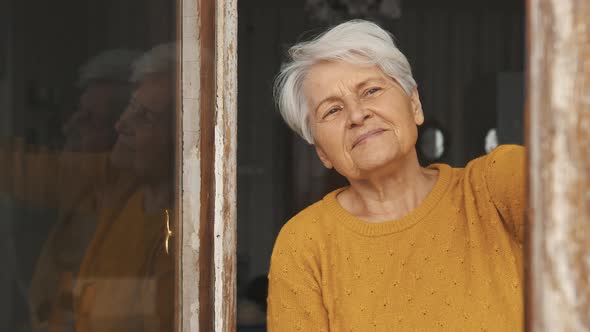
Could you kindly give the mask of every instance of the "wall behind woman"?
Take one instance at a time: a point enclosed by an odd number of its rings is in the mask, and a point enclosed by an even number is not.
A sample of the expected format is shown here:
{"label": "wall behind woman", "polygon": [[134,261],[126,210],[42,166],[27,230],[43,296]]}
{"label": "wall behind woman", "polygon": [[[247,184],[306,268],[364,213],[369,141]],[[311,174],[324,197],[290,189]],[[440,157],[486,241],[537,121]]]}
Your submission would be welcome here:
{"label": "wall behind woman", "polygon": [[[238,229],[239,279],[243,281],[262,274],[266,274],[274,240],[283,223],[300,210],[319,199],[330,190],[345,183],[338,175],[325,170],[317,158],[313,149],[293,134],[283,123],[272,102],[272,81],[289,46],[321,29],[317,23],[311,22],[305,10],[303,0],[254,0],[239,2],[239,55],[238,202]],[[459,166],[464,165],[467,160],[466,143],[472,139],[472,133],[465,133],[470,121],[495,120],[495,111],[494,107],[479,107],[469,99],[469,91],[480,89],[488,78],[502,72],[519,72],[523,70],[524,48],[524,2],[507,0],[493,2],[414,0],[402,2],[402,18],[379,22],[395,35],[399,46],[411,63],[418,85],[426,119],[436,121],[450,134],[449,151],[441,161]],[[493,100],[481,100],[479,104],[493,103]],[[483,94],[493,99],[494,93]]]}
{"label": "wall behind woman", "polygon": [[[481,100],[479,104],[470,102],[470,93],[479,89],[490,76],[494,77],[501,72],[519,72],[523,70],[524,52],[524,2],[514,1],[477,2],[455,1],[445,2],[445,6],[433,1],[407,1],[401,19],[392,23],[388,28],[396,35],[403,52],[408,56],[413,67],[426,117],[438,121],[450,135],[449,153],[443,161],[460,167],[467,162],[466,144],[474,139],[466,134],[465,127],[471,125],[465,121],[474,114],[480,114],[482,119],[486,118],[485,112],[495,112],[495,108],[484,109],[485,103],[494,104],[493,100]],[[491,90],[489,96],[494,99],[494,94]]]}

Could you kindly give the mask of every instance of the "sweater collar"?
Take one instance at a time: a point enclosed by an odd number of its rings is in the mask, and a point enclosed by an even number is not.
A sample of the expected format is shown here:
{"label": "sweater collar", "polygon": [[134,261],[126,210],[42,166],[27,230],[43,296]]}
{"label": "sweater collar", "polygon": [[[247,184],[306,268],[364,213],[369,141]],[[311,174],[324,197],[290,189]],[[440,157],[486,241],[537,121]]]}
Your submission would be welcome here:
{"label": "sweater collar", "polygon": [[345,187],[335,190],[325,196],[322,201],[331,216],[335,216],[337,220],[341,222],[348,228],[359,234],[367,236],[380,236],[403,231],[419,222],[426,217],[439,202],[444,195],[451,181],[452,169],[449,165],[443,164],[432,164],[427,168],[439,170],[439,176],[432,190],[418,207],[403,217],[393,220],[376,223],[364,221],[351,214],[341,206],[336,197],[341,192],[348,187]]}

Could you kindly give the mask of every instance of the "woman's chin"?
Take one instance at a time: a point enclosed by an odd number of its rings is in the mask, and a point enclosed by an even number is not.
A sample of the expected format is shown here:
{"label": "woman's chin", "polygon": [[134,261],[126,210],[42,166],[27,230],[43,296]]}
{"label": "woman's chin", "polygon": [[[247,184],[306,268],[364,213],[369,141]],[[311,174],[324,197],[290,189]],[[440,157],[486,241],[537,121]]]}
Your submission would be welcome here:
{"label": "woman's chin", "polygon": [[395,162],[399,154],[398,155],[397,149],[393,148],[391,145],[387,146],[379,146],[378,147],[376,143],[375,146],[369,147],[370,146],[358,147],[360,149],[355,149],[352,154],[353,160],[358,168],[365,170],[376,169],[380,169],[389,165]]}

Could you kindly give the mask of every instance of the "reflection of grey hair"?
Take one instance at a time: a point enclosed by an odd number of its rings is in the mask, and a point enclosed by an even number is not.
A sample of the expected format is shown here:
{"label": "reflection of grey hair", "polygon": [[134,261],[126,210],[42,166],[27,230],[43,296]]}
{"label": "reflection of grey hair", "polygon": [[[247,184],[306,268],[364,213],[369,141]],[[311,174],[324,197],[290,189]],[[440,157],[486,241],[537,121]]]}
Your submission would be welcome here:
{"label": "reflection of grey hair", "polygon": [[165,73],[167,72],[174,73],[176,69],[176,64],[177,60],[176,55],[176,43],[169,43],[167,44],[161,44],[156,46],[141,56],[133,65],[133,73],[131,77],[131,82],[137,82],[142,80],[147,75],[159,73]]}
{"label": "reflection of grey hair", "polygon": [[82,88],[86,87],[91,83],[96,81],[115,82],[128,83],[130,78],[132,70],[132,65],[135,60],[140,54],[141,52],[123,49],[116,49],[114,50],[110,50],[100,53],[89,60],[80,68],[78,86]]}
{"label": "reflection of grey hair", "polygon": [[303,84],[305,77],[311,66],[322,61],[343,61],[356,64],[376,65],[387,75],[399,83],[408,95],[411,95],[416,85],[409,62],[396,46],[393,40],[392,35],[375,24],[364,20],[352,20],[336,26],[323,33],[312,40],[296,44],[290,48],[288,61],[284,63],[275,81],[274,90],[275,98],[283,118],[290,127],[310,144],[314,143],[312,132],[308,122],[308,106],[303,91]]}

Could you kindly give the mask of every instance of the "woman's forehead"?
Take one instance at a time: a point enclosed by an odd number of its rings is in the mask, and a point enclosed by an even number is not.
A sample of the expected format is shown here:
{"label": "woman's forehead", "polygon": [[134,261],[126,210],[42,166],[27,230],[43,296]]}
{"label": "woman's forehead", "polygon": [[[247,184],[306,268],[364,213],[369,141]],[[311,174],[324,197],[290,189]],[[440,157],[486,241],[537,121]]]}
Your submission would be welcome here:
{"label": "woman's forehead", "polygon": [[167,110],[170,103],[173,99],[173,88],[172,83],[169,77],[164,75],[159,76],[153,75],[155,76],[149,76],[140,82],[133,94],[135,101],[152,110],[158,112],[158,111]]}
{"label": "woman's forehead", "polygon": [[323,98],[327,95],[337,93],[342,89],[354,89],[364,84],[374,81],[393,81],[376,65],[363,65],[355,64],[339,61],[332,61],[330,62],[323,62],[313,65],[306,76],[304,83],[305,94],[312,99]]}
{"label": "woman's forehead", "polygon": [[370,76],[384,76],[384,74],[378,66],[374,64],[358,64],[341,61],[325,61],[314,64],[310,69],[308,76],[314,79],[324,76],[328,76],[336,78],[350,78],[348,79]]}

